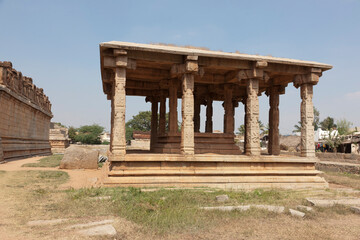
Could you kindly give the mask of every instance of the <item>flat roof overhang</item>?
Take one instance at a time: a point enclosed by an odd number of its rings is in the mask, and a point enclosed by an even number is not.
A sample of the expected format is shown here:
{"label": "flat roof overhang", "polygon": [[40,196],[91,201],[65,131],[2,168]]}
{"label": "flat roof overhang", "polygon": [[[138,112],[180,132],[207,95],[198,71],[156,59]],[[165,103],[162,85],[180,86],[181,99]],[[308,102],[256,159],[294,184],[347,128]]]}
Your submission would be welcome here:
{"label": "flat roof overhang", "polygon": [[[202,72],[195,79],[195,84],[200,92],[206,86],[213,85],[217,90],[213,100],[222,100],[222,90],[224,84],[233,84],[235,90],[238,94],[235,98],[241,98],[245,93],[244,82],[240,82],[236,80],[236,76],[239,70],[253,70],[259,66],[267,74],[269,78],[274,79],[274,84],[286,87],[288,83],[293,82],[294,77],[299,74],[307,74],[311,72],[315,69],[320,75],[325,71],[331,69],[331,65],[316,62],[266,56],[252,55],[237,53],[230,53],[218,51],[213,51],[194,48],[147,44],[142,44],[126,42],[111,41],[100,44],[101,71],[104,93],[109,96],[114,75],[113,70],[115,67],[114,49],[121,49],[127,52],[127,58],[133,62],[135,66],[127,68],[127,95],[146,96],[154,90],[166,89],[166,85],[168,80],[175,78],[172,73],[172,66],[184,63],[187,56],[197,56],[197,62]],[[264,91],[270,86],[266,81],[260,81],[260,93]]]}

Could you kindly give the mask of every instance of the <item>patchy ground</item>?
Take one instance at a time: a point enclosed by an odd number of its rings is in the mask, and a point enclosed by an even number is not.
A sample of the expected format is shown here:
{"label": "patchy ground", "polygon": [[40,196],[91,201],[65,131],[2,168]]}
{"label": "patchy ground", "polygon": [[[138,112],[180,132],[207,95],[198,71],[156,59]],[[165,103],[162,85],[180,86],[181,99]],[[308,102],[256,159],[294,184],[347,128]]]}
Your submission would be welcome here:
{"label": "patchy ground", "polygon": [[[100,226],[98,222],[111,224],[116,230],[116,236],[107,237],[92,237],[91,239],[360,239],[360,215],[353,213],[348,206],[337,205],[328,208],[314,207],[314,211],[306,213],[305,218],[297,218],[290,215],[287,210],[300,204],[309,206],[305,199],[306,197],[337,198],[343,197],[360,198],[360,179],[358,175],[350,174],[327,173],[323,176],[330,181],[332,188],[327,190],[311,190],[293,191],[279,190],[227,191],[206,188],[179,190],[171,189],[102,188],[92,187],[99,183],[103,175],[102,170],[60,170],[56,167],[46,167],[53,164],[49,159],[38,161],[40,157],[9,162],[0,166],[0,226],[0,239],[90,239],[80,233],[89,225]],[[247,211],[235,211],[227,212],[202,210],[201,207],[210,206],[234,206],[247,204],[266,204],[282,206],[286,209],[285,213],[276,213],[253,208]],[[32,220],[60,220],[41,225],[30,225]],[[229,201],[217,202],[215,197],[222,194],[229,195]],[[41,165],[45,167],[21,167],[25,164],[32,166]]]}

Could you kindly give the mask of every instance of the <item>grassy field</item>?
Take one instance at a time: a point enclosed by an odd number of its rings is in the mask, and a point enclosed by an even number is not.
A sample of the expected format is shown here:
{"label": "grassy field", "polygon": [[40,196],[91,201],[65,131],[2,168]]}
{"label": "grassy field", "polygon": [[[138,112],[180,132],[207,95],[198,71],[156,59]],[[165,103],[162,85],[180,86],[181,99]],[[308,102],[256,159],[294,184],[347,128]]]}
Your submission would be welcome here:
{"label": "grassy field", "polygon": [[[98,188],[61,190],[60,186],[67,181],[69,177],[67,173],[62,171],[20,171],[16,172],[0,172],[0,213],[6,220],[6,226],[17,231],[26,234],[26,239],[78,239],[71,230],[64,232],[62,225],[55,227],[32,228],[26,227],[26,222],[30,220],[68,218],[74,223],[113,218],[117,219],[115,226],[119,232],[116,239],[359,239],[360,233],[360,216],[353,214],[347,206],[335,206],[331,208],[317,208],[313,213],[307,213],[306,219],[298,219],[291,216],[287,213],[279,214],[256,209],[244,212],[235,211],[231,212],[209,211],[202,210],[198,207],[225,205],[260,204],[280,205],[289,208],[294,208],[299,204],[306,204],[305,197],[312,196],[324,196],[339,197],[343,194],[331,190],[317,191],[313,192],[308,190],[300,191],[271,190],[237,191],[226,191],[203,188],[182,190],[168,189],[161,189],[153,192],[148,189],[128,188]],[[231,198],[228,202],[220,203],[215,200],[216,195],[226,194]],[[352,181],[358,181],[357,176],[345,175],[341,178],[346,178]],[[5,223],[0,222],[0,232],[2,227]],[[107,197],[102,200],[98,197]]]}
{"label": "grassy field", "polygon": [[53,155],[42,158],[39,161],[38,159],[38,163],[28,163],[23,165],[22,167],[58,167],[60,164],[61,159],[62,161],[63,155],[59,154],[55,155]]}
{"label": "grassy field", "polygon": [[341,185],[356,189],[356,190],[360,190],[360,176],[359,174],[355,174],[338,172],[326,172],[323,176],[326,180],[327,182]]}

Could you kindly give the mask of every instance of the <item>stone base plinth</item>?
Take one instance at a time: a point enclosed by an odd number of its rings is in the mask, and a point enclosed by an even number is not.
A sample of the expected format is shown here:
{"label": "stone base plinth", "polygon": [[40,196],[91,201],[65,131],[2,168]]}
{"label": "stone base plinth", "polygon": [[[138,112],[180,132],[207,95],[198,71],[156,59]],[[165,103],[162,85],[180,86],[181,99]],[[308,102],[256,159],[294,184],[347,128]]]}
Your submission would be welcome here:
{"label": "stone base plinth", "polygon": [[273,188],[324,188],[328,187],[328,183],[322,178],[317,175],[321,172],[315,169],[316,158],[305,158],[290,156],[265,156],[251,157],[243,155],[196,154],[190,162],[180,154],[128,154],[120,161],[111,160],[111,166],[105,184],[112,185],[142,187],[163,187],[167,186],[180,187],[208,187],[238,189]]}

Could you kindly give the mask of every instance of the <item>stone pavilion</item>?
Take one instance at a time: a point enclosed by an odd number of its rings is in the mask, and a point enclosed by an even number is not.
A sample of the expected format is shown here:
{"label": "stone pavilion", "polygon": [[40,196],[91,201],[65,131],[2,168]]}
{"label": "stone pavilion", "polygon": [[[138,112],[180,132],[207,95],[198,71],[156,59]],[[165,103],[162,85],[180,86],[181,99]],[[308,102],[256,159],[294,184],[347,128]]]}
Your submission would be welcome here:
{"label": "stone pavilion", "polygon": [[[324,71],[331,69],[331,65],[314,62],[264,56],[220,52],[200,49],[113,41],[100,44],[100,55],[103,90],[111,104],[111,139],[107,183],[126,186],[207,186],[238,189],[249,188],[274,187],[288,188],[327,187],[326,181],[317,175],[321,172],[315,170],[315,164],[318,160],[315,156],[313,118],[313,89]],[[301,136],[301,156],[280,155],[279,138],[279,109],[280,95],[284,93],[289,83],[299,89],[302,131]],[[142,153],[126,151],[125,124],[126,96],[141,96],[151,103],[152,118],[150,151]],[[259,105],[258,96],[264,93],[269,97],[269,145],[267,154],[261,154],[259,126]],[[235,107],[245,107],[245,137],[244,152],[234,144]],[[222,101],[224,109],[223,124],[224,128],[222,133],[214,133],[213,128],[213,101]],[[206,106],[205,132],[200,132],[200,113],[201,105]],[[181,131],[178,130],[178,99],[181,99]],[[169,126],[167,131],[165,117],[168,103]]]}

